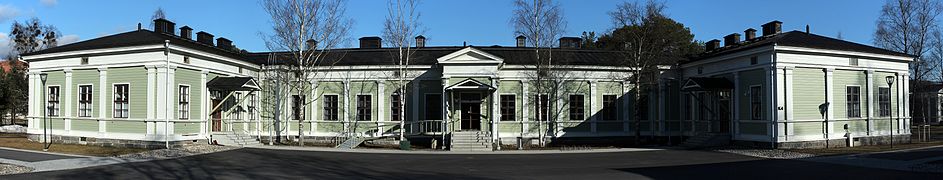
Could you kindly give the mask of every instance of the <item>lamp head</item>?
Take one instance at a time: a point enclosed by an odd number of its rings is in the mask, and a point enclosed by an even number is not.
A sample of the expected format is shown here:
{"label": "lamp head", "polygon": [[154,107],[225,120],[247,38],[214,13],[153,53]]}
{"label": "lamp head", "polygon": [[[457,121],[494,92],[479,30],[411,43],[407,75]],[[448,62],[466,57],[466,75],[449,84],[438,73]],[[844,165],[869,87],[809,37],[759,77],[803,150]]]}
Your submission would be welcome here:
{"label": "lamp head", "polygon": [[893,84],[894,84],[895,80],[895,76],[886,76],[885,79],[887,83],[889,86]]}
{"label": "lamp head", "polygon": [[39,76],[40,74],[41,81],[46,82],[48,74],[46,73],[40,73]]}

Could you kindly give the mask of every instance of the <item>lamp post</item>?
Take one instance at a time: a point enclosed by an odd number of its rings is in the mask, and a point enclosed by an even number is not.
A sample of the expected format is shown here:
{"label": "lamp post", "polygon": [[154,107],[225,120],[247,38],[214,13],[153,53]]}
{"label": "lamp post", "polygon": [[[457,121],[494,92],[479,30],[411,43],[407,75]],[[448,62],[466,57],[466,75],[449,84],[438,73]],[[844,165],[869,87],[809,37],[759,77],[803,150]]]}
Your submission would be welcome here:
{"label": "lamp post", "polygon": [[43,147],[43,151],[48,151],[48,134],[47,130],[48,126],[47,123],[48,107],[49,109],[47,102],[48,102],[46,98],[48,98],[46,92],[47,86],[46,88],[46,83],[48,74],[46,73],[39,73],[42,84],[42,89],[43,87],[42,93],[44,98],[43,99],[43,108],[44,106],[43,113],[43,141],[44,145]]}
{"label": "lamp post", "polygon": [[[893,114],[894,111],[890,111],[891,113],[891,118],[889,121],[889,127],[891,140],[890,141],[890,145],[893,150],[894,142],[894,120],[895,118]],[[895,76],[886,76],[885,78],[886,82],[888,85],[888,89],[890,90],[895,81]],[[887,95],[894,94],[889,92],[889,94]],[[901,102],[898,102],[898,106],[899,104]],[[900,99],[898,98],[897,98],[898,100]]]}

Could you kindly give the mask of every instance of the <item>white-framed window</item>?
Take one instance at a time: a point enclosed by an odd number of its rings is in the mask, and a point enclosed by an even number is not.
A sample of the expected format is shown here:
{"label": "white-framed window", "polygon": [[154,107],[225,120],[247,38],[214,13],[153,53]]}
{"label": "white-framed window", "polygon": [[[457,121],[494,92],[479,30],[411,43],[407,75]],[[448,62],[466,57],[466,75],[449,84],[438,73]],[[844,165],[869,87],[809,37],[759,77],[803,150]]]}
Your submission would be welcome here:
{"label": "white-framed window", "polygon": [[754,86],[750,86],[750,94],[751,118],[754,120],[758,120],[762,119],[763,115],[762,98],[763,100],[762,86],[756,85]]}
{"label": "white-framed window", "polygon": [[503,121],[515,121],[516,119],[516,99],[515,95],[511,94],[506,94],[508,95],[500,95],[500,110],[501,116],[500,120]]}
{"label": "white-framed window", "polygon": [[402,120],[402,111],[401,113],[402,100],[400,95],[398,92],[393,94],[390,97],[390,110],[391,120],[394,121],[398,121]]}
{"label": "white-framed window", "polygon": [[130,88],[129,84],[115,84],[114,87],[113,113],[113,118],[129,118],[129,96],[130,96],[129,92]]}
{"label": "white-framed window", "polygon": [[356,103],[357,101],[356,108],[357,112],[356,113],[356,120],[359,121],[368,121],[372,120],[372,99],[371,95],[357,95],[356,98]]}
{"label": "white-framed window", "polygon": [[79,85],[78,98],[79,98],[78,103],[78,112],[77,112],[79,117],[91,117],[93,105],[92,106],[93,101],[92,99],[93,95],[92,91],[93,89],[92,85]]}
{"label": "white-framed window", "polygon": [[243,98],[241,92],[235,92],[233,96],[237,98],[233,100],[232,103],[235,109],[232,113],[232,119],[241,120],[243,119],[243,111],[245,111],[246,110],[242,109],[240,104],[238,103],[240,102],[239,98]]}
{"label": "white-framed window", "polygon": [[178,110],[179,118],[182,119],[189,119],[190,113],[190,87],[186,85],[180,85],[178,88]]}
{"label": "white-framed window", "polygon": [[602,120],[616,120],[617,118],[617,95],[603,95]]}
{"label": "white-framed window", "polygon": [[880,118],[881,117],[889,117],[891,114],[891,91],[889,87],[879,87],[878,90],[879,113]]}
{"label": "white-framed window", "polygon": [[60,87],[58,86],[48,86],[47,89],[47,111],[46,111],[48,116],[59,116],[60,112],[60,99],[59,101],[60,93]]}
{"label": "white-framed window", "polygon": [[846,89],[846,113],[847,117],[852,118],[861,117],[860,102],[860,87],[858,86],[847,86]]}
{"label": "white-framed window", "polygon": [[247,118],[250,120],[256,120],[257,118],[257,113],[258,101],[257,97],[255,93],[252,93],[248,94],[248,101],[246,107],[248,114],[249,117]]}
{"label": "white-framed window", "polygon": [[583,95],[577,94],[571,94],[573,95],[569,95],[569,119],[572,120],[585,120],[585,108],[584,104],[585,100]]}
{"label": "white-framed window", "polygon": [[336,121],[339,119],[338,116],[338,95],[324,95],[323,105],[324,113],[323,111],[324,120],[331,121]]}
{"label": "white-framed window", "polygon": [[303,102],[305,98],[304,95],[292,95],[292,119],[295,120],[304,120],[304,113],[303,106],[302,108],[304,102]]}

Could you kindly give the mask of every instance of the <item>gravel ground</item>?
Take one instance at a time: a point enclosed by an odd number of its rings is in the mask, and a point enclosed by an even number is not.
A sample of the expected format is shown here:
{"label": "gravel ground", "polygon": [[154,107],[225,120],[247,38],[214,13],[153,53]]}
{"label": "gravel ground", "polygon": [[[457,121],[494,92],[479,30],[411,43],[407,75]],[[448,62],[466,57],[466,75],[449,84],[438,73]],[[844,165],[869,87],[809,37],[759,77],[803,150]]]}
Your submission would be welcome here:
{"label": "gravel ground", "polygon": [[6,164],[0,163],[0,175],[4,175],[15,174],[31,172],[34,169],[27,167],[9,164]]}
{"label": "gravel ground", "polygon": [[731,153],[736,154],[754,157],[766,158],[775,159],[797,159],[815,157],[815,155],[803,153],[793,152],[777,149],[760,149],[748,147],[740,146],[728,146],[724,147],[720,147],[707,149],[709,150],[717,152]]}
{"label": "gravel ground", "polygon": [[198,144],[197,144],[195,145],[186,145],[180,148],[170,149],[162,149],[147,151],[139,153],[120,155],[116,157],[122,158],[141,159],[164,159],[181,157],[195,155],[217,152],[235,149],[238,149],[239,147]]}

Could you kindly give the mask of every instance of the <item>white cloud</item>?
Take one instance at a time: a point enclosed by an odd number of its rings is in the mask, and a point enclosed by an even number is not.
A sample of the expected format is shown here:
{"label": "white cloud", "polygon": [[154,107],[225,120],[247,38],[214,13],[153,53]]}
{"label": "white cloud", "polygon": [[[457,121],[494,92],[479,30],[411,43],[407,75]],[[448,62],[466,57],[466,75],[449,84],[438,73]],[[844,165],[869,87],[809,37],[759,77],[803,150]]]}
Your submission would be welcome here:
{"label": "white cloud", "polygon": [[57,5],[58,1],[56,0],[39,0],[41,1],[39,2],[45,6],[49,6],[49,7]]}
{"label": "white cloud", "polygon": [[57,41],[58,45],[60,46],[73,43],[79,41],[80,39],[81,38],[77,35],[73,35],[66,35],[58,38]]}
{"label": "white cloud", "polygon": [[18,9],[10,5],[0,5],[0,23],[5,23],[6,21],[13,20],[15,17],[19,16],[20,13]]}
{"label": "white cloud", "polygon": [[8,54],[12,51],[12,46],[11,48],[10,40],[7,34],[3,32],[0,32],[0,59],[5,59]]}

